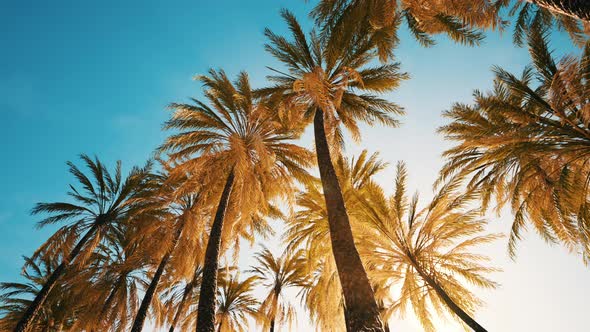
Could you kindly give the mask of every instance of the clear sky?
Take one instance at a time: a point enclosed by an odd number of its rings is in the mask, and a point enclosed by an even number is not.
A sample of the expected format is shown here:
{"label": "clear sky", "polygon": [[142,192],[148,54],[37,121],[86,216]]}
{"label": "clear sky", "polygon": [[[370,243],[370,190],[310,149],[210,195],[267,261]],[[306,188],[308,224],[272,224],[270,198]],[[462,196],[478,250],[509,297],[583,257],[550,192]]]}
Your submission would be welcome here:
{"label": "clear sky", "polygon": [[[0,0],[0,144],[2,155],[0,170],[0,281],[18,280],[23,255],[30,255],[53,229],[35,230],[36,218],[27,214],[35,202],[64,200],[68,184],[72,182],[65,165],[65,160],[75,160],[79,153],[96,154],[111,164],[120,158],[126,166],[143,163],[164,137],[161,126],[168,114],[164,107],[169,103],[200,95],[200,86],[190,78],[212,67],[223,67],[230,75],[246,69],[257,86],[264,85],[265,65],[276,63],[263,50],[263,27],[285,31],[277,11],[286,6],[303,19],[312,5],[301,0],[291,1],[266,0],[248,1],[229,0],[213,1],[110,1],[28,1]],[[490,66],[498,65],[519,73],[529,61],[526,49],[514,48],[509,31],[489,34],[484,45],[478,48],[462,47],[439,37],[439,45],[429,49],[421,48],[407,33],[401,32],[402,43],[395,55],[412,78],[389,97],[406,108],[402,128],[363,128],[363,140],[360,145],[348,144],[346,153],[357,154],[364,148],[381,152],[382,157],[393,164],[398,160],[406,160],[410,173],[411,187],[420,190],[427,199],[431,194],[431,185],[441,164],[440,154],[448,145],[434,130],[444,122],[439,115],[455,101],[470,102],[472,89],[489,89],[491,82]],[[484,250],[504,272],[495,276],[502,286],[498,291],[480,293],[488,304],[477,313],[478,320],[491,331],[583,332],[589,330],[585,322],[590,294],[590,270],[584,267],[579,258],[567,254],[562,248],[546,245],[531,231],[520,245],[516,262],[507,257],[506,242],[502,241]],[[416,322],[410,319],[391,321],[392,331],[422,331]],[[511,216],[506,213],[500,218],[492,217],[491,230],[508,232]],[[552,46],[559,54],[577,52],[564,37],[557,36]],[[392,167],[377,178],[386,186],[392,183],[394,174]],[[251,253],[246,250],[240,258],[241,266],[248,266]],[[306,331],[307,314],[301,314],[299,331]],[[440,332],[457,331],[457,326],[441,324]],[[311,141],[306,136],[301,143],[311,147]]]}

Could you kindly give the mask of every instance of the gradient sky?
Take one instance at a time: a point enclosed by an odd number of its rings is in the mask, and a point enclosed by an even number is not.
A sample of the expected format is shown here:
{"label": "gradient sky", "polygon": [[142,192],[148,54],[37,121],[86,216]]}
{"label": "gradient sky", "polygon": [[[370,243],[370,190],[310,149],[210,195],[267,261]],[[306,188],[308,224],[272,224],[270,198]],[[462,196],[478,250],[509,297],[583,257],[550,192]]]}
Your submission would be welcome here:
{"label": "gradient sky", "polygon": [[[304,20],[311,5],[303,1],[228,1],[123,1],[84,2],[59,0],[53,2],[2,0],[0,6],[0,135],[2,157],[0,177],[0,281],[20,280],[21,255],[29,255],[54,229],[35,230],[36,219],[28,214],[34,202],[66,200],[67,185],[72,182],[64,163],[82,153],[95,154],[110,164],[119,159],[127,166],[143,163],[165,136],[160,127],[168,114],[165,107],[168,103],[200,95],[200,86],[190,78],[212,67],[222,67],[231,75],[246,69],[256,86],[264,85],[265,65],[276,63],[263,50],[263,28],[267,26],[279,32],[285,30],[278,14],[279,8],[288,7]],[[347,144],[347,154],[358,154],[363,148],[381,152],[382,158],[393,164],[398,160],[406,160],[410,174],[410,188],[418,189],[426,200],[432,194],[431,185],[441,164],[440,154],[448,145],[434,130],[445,122],[439,115],[455,101],[470,102],[473,89],[488,89],[491,84],[491,65],[499,65],[513,72],[520,72],[529,61],[526,50],[513,47],[510,29],[502,35],[492,32],[480,48],[462,47],[439,37],[437,47],[422,49],[405,31],[400,34],[402,41],[395,55],[412,78],[389,97],[407,109],[402,128],[363,128],[362,144]],[[519,255],[514,262],[507,257],[506,240],[484,249],[504,271],[494,277],[503,285],[498,291],[480,292],[487,305],[477,312],[477,318],[489,331],[586,332],[587,300],[590,296],[590,272],[579,259],[559,247],[546,245],[532,231],[519,246]],[[422,331],[412,318],[391,321],[392,331]],[[491,216],[491,231],[508,232],[511,219],[507,212],[501,217]],[[555,36],[552,45],[558,54],[577,53],[564,36]],[[377,177],[384,186],[391,186],[394,176],[392,167]],[[245,268],[250,264],[251,250],[243,250],[239,264]],[[457,331],[457,325],[441,323],[440,332]],[[299,331],[307,331],[307,314],[301,314]],[[311,147],[311,140],[306,135],[301,144]]]}

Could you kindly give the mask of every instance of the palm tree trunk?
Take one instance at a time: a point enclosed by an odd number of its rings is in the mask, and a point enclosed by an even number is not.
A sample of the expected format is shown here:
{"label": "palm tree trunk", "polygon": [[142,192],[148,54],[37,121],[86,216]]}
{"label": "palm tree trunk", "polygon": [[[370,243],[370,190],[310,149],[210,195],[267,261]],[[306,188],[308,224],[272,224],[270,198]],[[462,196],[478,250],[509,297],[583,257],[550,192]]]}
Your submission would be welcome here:
{"label": "palm tree trunk", "polygon": [[177,229],[172,244],[162,259],[157,269],[143,298],[139,309],[136,315],[134,323],[130,332],[141,332],[150,306],[160,280],[174,250],[179,240],[186,223],[182,219],[180,224]]}
{"label": "palm tree trunk", "polygon": [[69,255],[67,261],[63,261],[53,272],[26,311],[16,326],[13,332],[28,332],[35,317],[43,305],[49,294],[56,284],[58,280],[64,273],[68,264],[74,260],[81,251],[84,246],[96,232],[99,226],[99,222],[95,222],[91,228],[86,233],[78,242]]}
{"label": "palm tree trunk", "polygon": [[478,323],[466,312],[462,309],[455,303],[441,286],[429,274],[422,270],[421,266],[417,262],[413,257],[409,257],[414,267],[418,273],[428,285],[434,289],[437,294],[443,301],[451,311],[452,311],[466,324],[476,332],[486,332],[488,331]]}
{"label": "palm tree trunk", "polygon": [[270,332],[274,332],[275,330],[275,319],[274,316],[271,320],[270,325]]}
{"label": "palm tree trunk", "polygon": [[590,1],[586,0],[524,0],[530,3],[534,4],[542,8],[547,9],[555,13],[564,15],[590,23]]}
{"label": "palm tree trunk", "polygon": [[384,322],[384,332],[390,332],[389,325],[389,323],[388,322]]}
{"label": "palm tree trunk", "polygon": [[323,112],[319,107],[314,114],[314,131],[316,151],[328,216],[332,248],[340,281],[344,295],[347,313],[347,331],[351,332],[368,331],[383,331],[383,326],[380,318],[377,304],[374,297],[374,293],[370,285],[369,280],[355,245],[353,236],[342,193],[335,170],[333,166],[324,126],[324,119]]}
{"label": "palm tree trunk", "polygon": [[196,330],[198,332],[214,332],[215,324],[215,312],[217,284],[217,278],[222,231],[225,214],[229,201],[234,182],[234,169],[232,168],[226,181],[220,200],[211,229],[206,249],[203,273],[199,296]]}
{"label": "palm tree trunk", "polygon": [[184,310],[188,297],[192,292],[194,285],[192,281],[186,285],[184,291],[183,296],[179,304],[176,312],[170,327],[169,332],[174,332],[176,326]]}

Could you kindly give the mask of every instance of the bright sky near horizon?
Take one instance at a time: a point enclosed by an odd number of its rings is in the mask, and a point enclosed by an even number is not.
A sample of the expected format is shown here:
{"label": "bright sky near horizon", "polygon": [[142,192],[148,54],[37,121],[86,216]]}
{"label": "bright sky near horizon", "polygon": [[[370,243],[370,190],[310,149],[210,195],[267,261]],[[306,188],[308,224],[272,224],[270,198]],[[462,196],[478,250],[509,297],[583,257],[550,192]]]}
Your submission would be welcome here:
{"label": "bright sky near horizon", "polygon": [[[263,49],[263,27],[286,31],[278,13],[280,8],[289,8],[303,21],[314,2],[277,0],[249,1],[228,0],[214,1],[185,0],[179,1],[111,1],[91,2],[63,0],[49,2],[0,0],[0,141],[3,158],[0,168],[0,281],[18,281],[23,256],[31,254],[53,229],[35,230],[36,218],[28,215],[35,202],[66,200],[67,185],[73,182],[64,163],[82,153],[95,154],[110,164],[119,159],[127,166],[143,163],[165,136],[160,127],[168,115],[165,108],[168,103],[200,95],[200,86],[190,78],[212,67],[223,67],[230,75],[247,69],[256,86],[263,86],[267,65],[276,63]],[[438,45],[429,49],[422,48],[403,30],[396,56],[411,77],[398,91],[388,96],[406,109],[402,128],[362,128],[363,140],[360,144],[348,143],[347,154],[356,155],[363,149],[380,152],[382,158],[393,164],[400,159],[406,161],[410,174],[410,187],[420,191],[425,200],[431,196],[431,186],[442,163],[440,154],[449,145],[435,131],[444,121],[439,114],[454,102],[470,102],[473,89],[488,89],[491,84],[491,65],[498,65],[518,74],[529,61],[527,51],[512,45],[510,27],[504,34],[490,33],[481,48],[468,48],[438,37]],[[544,244],[535,233],[529,232],[520,245],[517,261],[507,258],[506,240],[487,247],[484,251],[505,271],[494,276],[503,285],[499,290],[479,292],[487,304],[475,316],[490,331],[582,332],[590,330],[585,322],[590,294],[590,270],[583,266],[580,258],[566,253],[564,249]],[[417,332],[423,329],[410,318],[391,322],[392,331]],[[557,54],[578,52],[564,36],[556,36],[551,43]],[[507,212],[501,217],[490,216],[492,231],[508,232],[511,219]],[[394,173],[392,166],[377,178],[385,186],[392,184]],[[246,268],[250,263],[252,250],[243,250],[239,264]],[[308,331],[307,314],[300,312],[298,331]],[[441,323],[440,332],[458,331],[456,325]],[[311,141],[307,135],[301,143],[311,147]]]}

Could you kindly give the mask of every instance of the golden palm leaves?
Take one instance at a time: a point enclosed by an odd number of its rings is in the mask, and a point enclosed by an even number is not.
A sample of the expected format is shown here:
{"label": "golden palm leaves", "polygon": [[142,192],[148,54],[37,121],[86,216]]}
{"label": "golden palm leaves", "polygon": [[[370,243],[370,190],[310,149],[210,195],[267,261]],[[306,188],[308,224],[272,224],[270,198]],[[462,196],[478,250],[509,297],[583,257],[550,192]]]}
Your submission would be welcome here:
{"label": "golden palm leaves", "polygon": [[[451,184],[443,188],[423,210],[418,209],[418,196],[414,195],[410,200],[407,196],[406,182],[407,172],[404,163],[397,165],[397,176],[393,195],[387,196],[380,187],[376,186],[358,196],[361,202],[359,217],[365,227],[360,228],[359,241],[363,244],[360,248],[373,281],[381,287],[386,299],[391,301],[384,314],[387,318],[398,310],[403,316],[410,304],[426,331],[436,331],[432,319],[432,311],[439,314],[450,312],[456,318],[461,318],[476,331],[485,331],[470,316],[481,302],[464,284],[487,288],[494,288],[498,286],[485,275],[497,270],[488,266],[488,258],[476,253],[475,247],[492,242],[500,236],[496,234],[484,234],[486,222],[480,219],[480,211],[468,207],[476,200],[473,195],[457,194],[455,185]],[[401,292],[393,296],[386,288],[397,284],[401,285]]]}
{"label": "golden palm leaves", "polygon": [[[326,206],[320,183],[318,181],[307,186],[305,191],[301,192],[297,198],[297,205],[301,208],[288,220],[288,228],[284,236],[285,241],[288,245],[288,250],[303,249],[310,278],[308,285],[303,292],[304,300],[312,318],[318,326],[327,331],[340,331],[345,329],[344,299],[332,252]],[[357,158],[351,160],[341,157],[335,162],[335,168],[339,179],[346,205],[351,217],[351,225],[354,233],[359,224],[356,218],[355,200],[355,192],[363,190],[372,183],[371,177],[383,169],[387,165],[380,161],[376,154],[369,156],[366,150]]]}
{"label": "golden palm leaves", "polygon": [[[471,314],[482,303],[464,284],[487,288],[496,288],[496,284],[485,276],[497,270],[486,265],[488,258],[474,253],[473,248],[490,242],[498,238],[498,234],[484,235],[485,222],[479,218],[479,211],[467,209],[469,204],[474,202],[475,196],[458,194],[456,184],[445,187],[424,210],[418,210],[417,195],[409,201],[406,192],[406,170],[403,164],[398,165],[396,184],[393,196],[388,197],[371,177],[386,166],[374,154],[369,158],[365,150],[357,160],[349,161],[342,159],[336,164],[348,208],[350,212],[355,239],[382,308],[381,315],[385,322],[396,312],[405,313],[410,305],[428,332],[433,330],[432,313],[454,312],[458,307],[466,314]],[[344,316],[342,294],[329,248],[327,218],[321,194],[311,186],[298,197],[298,203],[302,208],[294,217],[286,234],[286,239],[291,246],[304,248],[312,271],[310,283],[304,293],[306,304],[312,315],[322,329],[338,331],[343,329]],[[442,297],[449,298],[452,302],[446,303]],[[394,291],[400,284],[401,293]]]}
{"label": "golden palm leaves", "polygon": [[391,91],[398,87],[401,81],[408,78],[406,73],[400,72],[398,63],[371,66],[370,61],[374,59],[373,42],[366,36],[334,34],[333,38],[325,39],[312,32],[307,36],[294,16],[289,11],[283,11],[282,15],[291,32],[291,39],[280,36],[268,29],[264,32],[269,41],[265,49],[287,67],[288,73],[272,69],[279,75],[268,76],[272,86],[257,90],[258,95],[269,96],[273,99],[280,99],[283,103],[300,105],[307,119],[311,119],[317,107],[323,111],[327,135],[334,148],[342,144],[341,126],[345,127],[355,139],[361,138],[357,123],[361,121],[371,124],[378,123],[394,126],[398,123],[392,116],[403,114],[402,109],[394,103],[380,98],[373,94]]}
{"label": "golden palm leaves", "polygon": [[[561,4],[561,9],[549,0],[534,3],[484,0],[333,0],[319,2],[313,12],[317,28],[307,34],[290,11],[281,12],[290,32],[287,38],[266,29],[266,50],[285,67],[269,77],[270,86],[254,91],[245,72],[231,80],[221,69],[196,78],[204,85],[204,99],[172,104],[173,113],[165,128],[173,131],[158,151],[168,156],[158,164],[162,172],[150,173],[150,166],[135,168],[125,180],[119,163],[111,173],[99,160],[81,156],[88,173],[68,163],[79,186],[71,186],[72,202],[40,203],[32,212],[49,214],[39,225],[65,223],[25,264],[28,284],[2,283],[2,328],[59,330],[126,329],[135,315],[137,332],[148,314],[156,325],[188,330],[203,313],[195,302],[207,302],[210,326],[200,330],[245,331],[251,319],[268,330],[292,322],[296,310],[285,298],[284,289],[298,287],[314,322],[323,330],[380,330],[393,313],[406,313],[410,306],[428,331],[434,331],[433,315],[449,313],[476,331],[486,331],[471,317],[481,302],[472,287],[496,288],[487,275],[495,270],[475,248],[499,237],[485,233],[485,222],[470,205],[479,197],[485,210],[492,201],[510,205],[515,215],[510,242],[511,251],[526,224],[530,224],[549,241],[560,242],[590,260],[590,214],[588,209],[590,117],[590,46],[579,58],[567,57],[556,63],[547,48],[544,28],[554,25],[567,31],[578,45],[586,44],[584,26]],[[507,6],[516,17],[514,40],[520,45],[527,35],[534,65],[518,77],[497,67],[494,90],[488,94],[476,93],[476,105],[457,105],[446,114],[453,122],[440,130],[459,144],[445,154],[450,160],[441,172],[441,190],[425,208],[418,209],[418,197],[407,198],[405,165],[399,164],[394,192],[391,196],[371,178],[387,165],[365,151],[352,161],[342,156],[344,127],[356,141],[360,140],[360,122],[395,126],[403,109],[380,95],[394,90],[407,76],[397,63],[388,63],[398,42],[396,32],[403,20],[422,45],[434,44],[433,35],[443,33],[464,44],[477,45],[483,37],[482,30],[505,27],[500,10]],[[285,218],[279,204],[286,202],[292,213],[285,236],[287,248],[279,258],[263,248],[245,279],[233,267],[219,268],[219,256],[231,252],[236,260],[243,238],[253,244],[274,232],[267,220]],[[320,180],[308,175],[314,154],[294,143],[313,119]],[[258,285],[266,290],[261,302],[253,294]],[[461,194],[459,182],[468,178],[466,191]],[[138,311],[141,290],[147,295]]]}
{"label": "golden palm leaves", "polygon": [[239,276],[233,276],[226,282],[221,285],[218,292],[219,302],[218,308],[216,314],[216,332],[243,332],[248,331],[249,324],[247,318],[253,318],[258,319],[259,313],[257,309],[259,304],[252,292],[256,282],[257,278],[252,276],[240,281]]}
{"label": "golden palm leaves", "polygon": [[[225,178],[232,168],[237,175],[232,191],[233,203],[228,210],[229,220],[235,220],[238,215],[242,218],[256,221],[261,218],[254,218],[258,211],[269,213],[272,209],[268,202],[277,197],[285,197],[289,195],[295,179],[305,181],[307,174],[305,168],[311,165],[311,155],[309,151],[290,142],[295,138],[295,134],[282,125],[270,105],[263,101],[254,101],[247,74],[241,73],[233,83],[223,71],[211,71],[209,76],[197,77],[205,85],[205,95],[210,105],[194,99],[194,104],[171,104],[175,112],[165,126],[170,129],[177,129],[182,132],[171,136],[161,147],[162,151],[169,151],[171,159],[179,161],[178,171],[188,173],[192,179],[185,185],[210,187],[221,189],[220,177]],[[233,208],[239,206],[239,211]]]}
{"label": "golden palm leaves", "polygon": [[[23,274],[27,282],[19,283],[15,282],[11,283],[6,282],[0,283],[0,289],[3,293],[0,297],[0,311],[4,314],[0,322],[0,331],[12,331],[32,301],[29,297],[35,297],[58,265],[56,261],[46,258],[34,261],[30,258],[24,257],[27,267]],[[35,330],[54,331],[68,330],[75,326],[77,314],[87,309],[86,304],[82,300],[78,288],[65,284],[54,287],[48,299],[42,306],[32,326]]]}
{"label": "golden palm leaves", "polygon": [[587,147],[590,136],[587,119],[588,109],[588,92],[587,81],[590,57],[587,48],[580,58],[565,57],[561,62],[555,62],[548,49],[543,31],[535,30],[529,34],[529,46],[534,66],[525,69],[522,76],[518,77],[500,68],[495,69],[496,77],[494,90],[486,94],[476,92],[474,106],[457,104],[445,114],[452,122],[440,129],[446,137],[459,143],[445,153],[449,161],[442,170],[441,178],[469,178],[468,187],[480,192],[486,208],[492,198],[500,205],[509,204],[515,216],[510,239],[510,252],[514,253],[516,241],[521,238],[521,230],[530,223],[540,235],[550,242],[560,242],[573,251],[581,253],[586,261],[590,252],[587,211],[589,169],[588,168]]}
{"label": "golden palm leaves", "polygon": [[425,46],[435,45],[434,35],[444,34],[456,42],[473,46],[480,44],[484,37],[483,29],[503,30],[513,20],[514,24],[514,43],[522,46],[526,33],[536,26],[553,27],[566,32],[578,46],[583,46],[588,39],[590,25],[587,14],[583,14],[589,9],[584,1],[561,1],[549,0],[535,1],[525,0],[517,1],[495,0],[367,0],[321,0],[311,13],[323,30],[344,30],[348,21],[355,22],[356,33],[371,35],[382,61],[386,61],[393,56],[393,49],[398,42],[397,30],[402,21],[418,42]]}
{"label": "golden palm leaves", "polygon": [[248,271],[258,278],[267,293],[260,306],[260,313],[266,317],[263,321],[263,330],[268,328],[273,331],[280,326],[287,324],[290,328],[295,318],[296,310],[292,303],[286,298],[285,291],[290,288],[303,287],[307,285],[307,270],[306,263],[300,250],[285,250],[280,257],[275,257],[265,246],[255,257],[256,264]]}

